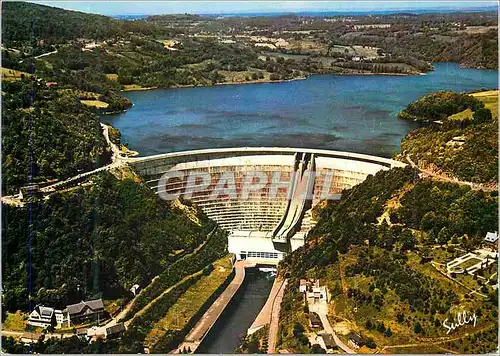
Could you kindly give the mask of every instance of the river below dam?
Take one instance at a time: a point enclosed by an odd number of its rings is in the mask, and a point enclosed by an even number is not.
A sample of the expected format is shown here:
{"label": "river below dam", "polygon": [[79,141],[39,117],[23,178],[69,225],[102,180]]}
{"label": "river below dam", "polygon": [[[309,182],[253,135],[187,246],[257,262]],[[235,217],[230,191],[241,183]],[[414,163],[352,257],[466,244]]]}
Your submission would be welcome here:
{"label": "river below dam", "polygon": [[232,354],[240,344],[242,339],[264,305],[270,292],[274,279],[268,272],[261,272],[256,269],[247,269],[244,282],[231,302],[201,344],[196,353],[211,354]]}
{"label": "river below dam", "polygon": [[409,103],[424,95],[440,90],[469,91],[484,89],[498,88],[498,71],[460,68],[456,63],[436,63],[434,72],[413,76],[353,75],[312,75],[308,79],[288,82],[232,85],[220,85],[209,87],[162,89],[124,93],[135,105],[124,113],[103,117],[102,121],[109,122],[121,131],[123,142],[128,143],[130,149],[138,151],[142,156],[177,151],[208,148],[255,146],[301,147],[340,150],[390,157],[400,148],[400,141],[416,124],[396,119],[397,113]]}

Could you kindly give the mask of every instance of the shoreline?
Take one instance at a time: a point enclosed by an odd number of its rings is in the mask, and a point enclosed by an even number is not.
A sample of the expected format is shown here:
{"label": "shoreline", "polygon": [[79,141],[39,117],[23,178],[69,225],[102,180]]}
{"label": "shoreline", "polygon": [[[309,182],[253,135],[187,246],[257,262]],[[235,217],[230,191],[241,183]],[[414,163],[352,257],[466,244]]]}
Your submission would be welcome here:
{"label": "shoreline", "polygon": [[197,88],[218,86],[225,85],[237,85],[248,84],[271,83],[279,83],[295,81],[302,80],[306,80],[309,76],[300,77],[288,79],[273,80],[265,79],[252,80],[248,81],[234,82],[224,82],[216,83],[209,85],[197,85],[191,84],[181,85],[177,85],[170,87],[156,87],[158,86],[152,87],[142,87],[127,89],[123,89],[119,92],[124,92],[143,91],[161,89],[169,89],[192,88]]}
{"label": "shoreline", "polygon": [[369,72],[365,72],[363,73],[334,73],[314,74],[317,75],[328,75],[351,76],[353,75],[370,76],[378,75],[383,76],[413,76],[426,75],[426,73],[425,72],[411,73],[392,73],[388,72],[380,73]]}
{"label": "shoreline", "polygon": [[150,87],[141,87],[119,90],[122,92],[147,91],[149,90],[164,89],[197,88],[218,86],[227,85],[262,84],[260,83],[282,83],[303,80],[307,80],[310,76],[317,75],[326,75],[349,76],[357,75],[364,76],[373,76],[377,75],[384,76],[413,76],[426,75],[426,72],[412,73],[396,73],[386,72],[382,73],[366,72],[357,73],[351,72],[353,73],[313,73],[303,76],[295,78],[287,79],[274,80],[266,79],[262,79],[234,82],[236,81],[228,82],[224,82],[216,83],[209,85],[199,85],[191,84],[181,85],[177,85],[170,87],[165,87],[165,88],[156,86]]}

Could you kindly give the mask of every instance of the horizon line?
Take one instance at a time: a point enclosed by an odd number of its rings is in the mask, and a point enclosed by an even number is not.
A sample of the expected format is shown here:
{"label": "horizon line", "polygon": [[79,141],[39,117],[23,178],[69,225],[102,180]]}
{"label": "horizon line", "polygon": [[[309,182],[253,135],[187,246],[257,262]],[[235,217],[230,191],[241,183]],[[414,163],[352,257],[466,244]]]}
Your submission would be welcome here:
{"label": "horizon line", "polygon": [[[384,3],[387,5],[392,2],[389,7],[373,8],[359,8],[356,6],[344,8],[314,8],[314,6],[302,8],[275,8],[264,7],[261,9],[246,9],[228,8],[222,9],[218,8],[212,9],[203,8],[209,1],[188,1],[184,2],[174,1],[144,1],[143,4],[175,3],[180,4],[198,3],[201,5],[199,9],[188,8],[184,9],[172,9],[162,8],[153,9],[149,9],[149,12],[135,12],[129,6],[130,13],[119,11],[123,9],[101,8],[80,7],[85,3],[92,4],[103,4],[103,2],[94,0],[82,1],[67,1],[63,0],[43,1],[32,0],[24,2],[35,4],[54,7],[70,11],[76,11],[85,13],[102,15],[111,17],[118,16],[143,16],[166,15],[180,15],[184,14],[195,15],[233,15],[242,14],[246,15],[259,14],[286,14],[309,13],[336,13],[340,14],[353,13],[367,14],[372,13],[397,13],[406,12],[410,13],[457,12],[486,12],[498,9],[498,3],[494,1],[483,1],[479,2],[473,1],[421,1],[420,6],[404,1],[388,1]],[[298,3],[295,1],[256,1],[252,3],[280,4],[293,3]],[[362,3],[370,4],[377,3],[377,1],[354,1],[352,4],[358,5]],[[113,2],[116,6],[119,3],[131,3],[136,4],[136,1],[125,0]],[[336,1],[315,1],[310,4],[317,3],[343,3]],[[214,1],[210,3],[237,3],[241,1]],[[307,4],[302,4],[302,6],[307,6]],[[73,4],[78,5],[74,7]]]}

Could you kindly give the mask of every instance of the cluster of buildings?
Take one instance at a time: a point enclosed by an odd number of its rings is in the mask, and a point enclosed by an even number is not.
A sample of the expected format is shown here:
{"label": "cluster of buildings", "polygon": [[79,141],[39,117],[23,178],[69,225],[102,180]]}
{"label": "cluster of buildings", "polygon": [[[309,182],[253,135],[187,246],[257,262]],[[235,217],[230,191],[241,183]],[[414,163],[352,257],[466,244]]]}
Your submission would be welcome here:
{"label": "cluster of buildings", "polygon": [[[449,275],[454,274],[462,274],[466,273],[470,275],[475,275],[478,271],[488,267],[493,264],[498,260],[498,252],[492,249],[488,248],[481,248],[465,254],[454,259],[446,264],[446,269]],[[478,276],[480,278],[484,279],[484,277]]]}
{"label": "cluster of buildings", "polygon": [[299,291],[305,295],[308,300],[311,299],[314,301],[323,302],[328,302],[328,293],[325,285],[320,287],[319,280],[315,280],[311,279],[312,280],[301,279],[299,286]]}
{"label": "cluster of buildings", "polygon": [[80,303],[68,305],[63,311],[41,305],[37,305],[31,313],[26,324],[45,328],[51,326],[58,328],[65,326],[69,327],[73,325],[101,319],[104,312],[104,305],[102,299],[95,299],[97,300],[85,301],[81,301]]}
{"label": "cluster of buildings", "polygon": [[[86,328],[82,328],[76,329],[76,334],[78,337],[85,338],[89,341],[100,339],[112,340],[120,337],[126,330],[124,323],[119,323],[109,326]],[[50,333],[32,332],[25,332],[19,337],[19,341],[25,344],[29,344],[47,341],[51,339],[57,339],[55,340],[71,337],[75,334]]]}

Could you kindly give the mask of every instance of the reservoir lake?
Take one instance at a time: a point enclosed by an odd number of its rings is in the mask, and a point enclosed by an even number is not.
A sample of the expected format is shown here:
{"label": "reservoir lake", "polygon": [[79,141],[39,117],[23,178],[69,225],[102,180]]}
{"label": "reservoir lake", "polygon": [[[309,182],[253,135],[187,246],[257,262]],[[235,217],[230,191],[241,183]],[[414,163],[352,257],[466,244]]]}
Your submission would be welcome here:
{"label": "reservoir lake", "polygon": [[110,123],[121,131],[123,142],[142,156],[195,149],[253,146],[304,147],[348,151],[390,157],[399,150],[401,139],[412,129],[418,127],[415,123],[398,120],[397,115],[406,105],[424,95],[440,90],[451,90],[459,92],[498,88],[498,71],[460,68],[456,63],[435,63],[435,70],[424,75],[409,76],[359,75],[313,75],[305,80],[271,83],[220,85],[208,87],[161,89],[147,91],[125,92],[135,105],[124,113],[103,116],[102,121]]}

